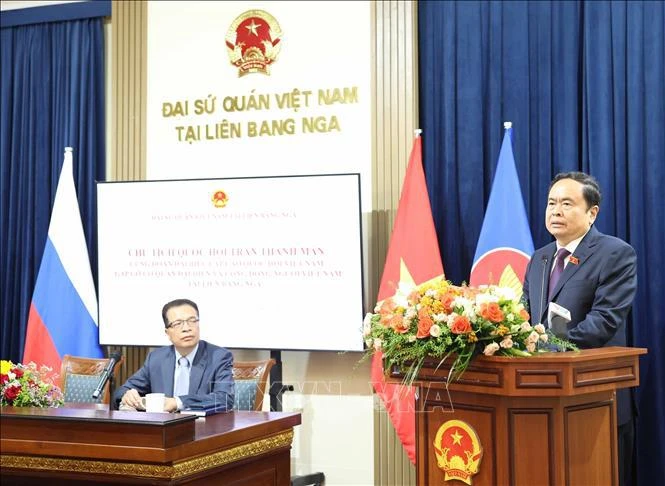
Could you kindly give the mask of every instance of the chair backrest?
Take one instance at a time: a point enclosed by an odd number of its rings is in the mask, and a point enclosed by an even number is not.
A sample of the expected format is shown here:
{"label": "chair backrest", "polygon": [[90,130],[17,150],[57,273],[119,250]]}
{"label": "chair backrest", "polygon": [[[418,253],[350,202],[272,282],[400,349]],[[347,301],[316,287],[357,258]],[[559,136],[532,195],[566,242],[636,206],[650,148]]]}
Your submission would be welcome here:
{"label": "chair backrest", "polygon": [[275,363],[274,359],[258,361],[238,361],[234,362],[233,373],[235,384],[235,395],[234,410],[243,410],[258,411],[262,410],[264,397],[270,370]]}
{"label": "chair backrest", "polygon": [[[98,399],[93,399],[92,394],[96,388],[102,373],[108,363],[108,359],[92,358],[64,355],[62,362],[60,377],[60,387],[63,393],[65,402],[94,403],[103,403],[108,404],[110,400],[109,391],[109,383],[106,384],[103,392]],[[121,358],[118,362],[114,370],[114,378],[117,384],[122,363],[125,358]]]}

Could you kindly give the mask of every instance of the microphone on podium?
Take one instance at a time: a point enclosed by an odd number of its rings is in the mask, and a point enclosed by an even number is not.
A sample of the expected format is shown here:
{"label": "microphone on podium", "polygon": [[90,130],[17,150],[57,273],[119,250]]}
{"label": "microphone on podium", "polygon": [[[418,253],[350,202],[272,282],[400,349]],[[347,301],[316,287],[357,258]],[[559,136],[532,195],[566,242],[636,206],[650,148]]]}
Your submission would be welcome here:
{"label": "microphone on podium", "polygon": [[[545,305],[544,299],[545,297],[544,292],[545,280],[548,261],[548,256],[543,254],[542,259],[542,263],[543,267],[542,272],[541,293],[539,303],[539,312],[536,316],[539,324]],[[531,322],[534,322],[533,318]]]}
{"label": "microphone on podium", "polygon": [[101,394],[107,382],[111,377],[113,373],[113,370],[121,358],[121,354],[116,351],[110,357],[108,362],[101,375],[100,374],[100,379],[95,390],[92,395],[92,398],[97,399]]}

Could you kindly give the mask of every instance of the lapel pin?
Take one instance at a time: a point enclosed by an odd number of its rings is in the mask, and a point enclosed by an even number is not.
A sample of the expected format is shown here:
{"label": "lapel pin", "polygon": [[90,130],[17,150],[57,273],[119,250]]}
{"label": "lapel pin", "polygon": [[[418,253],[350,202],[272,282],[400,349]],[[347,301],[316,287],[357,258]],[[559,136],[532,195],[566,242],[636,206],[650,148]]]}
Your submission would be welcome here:
{"label": "lapel pin", "polygon": [[579,264],[579,260],[578,258],[574,256],[570,256],[569,258],[569,262],[574,265],[578,265]]}

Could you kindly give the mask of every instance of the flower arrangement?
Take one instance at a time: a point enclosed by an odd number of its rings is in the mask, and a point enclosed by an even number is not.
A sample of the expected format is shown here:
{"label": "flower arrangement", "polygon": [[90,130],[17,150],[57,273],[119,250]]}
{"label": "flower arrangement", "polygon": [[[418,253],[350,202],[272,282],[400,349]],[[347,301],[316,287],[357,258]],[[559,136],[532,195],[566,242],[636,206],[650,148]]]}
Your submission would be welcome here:
{"label": "flower arrangement", "polygon": [[565,350],[577,350],[576,346],[555,336],[541,324],[530,325],[530,316],[511,287],[483,286],[476,288],[465,286],[455,286],[441,278],[437,278],[415,287],[401,283],[395,295],[377,304],[373,313],[368,313],[364,319],[363,333],[367,347],[366,357],[380,351],[384,361],[384,369],[388,370],[397,365],[405,375],[405,383],[410,384],[417,376],[426,358],[431,357],[440,359],[440,365],[448,358],[454,358],[450,369],[449,382],[458,379],[467,368],[473,356],[480,353],[490,356],[496,354],[525,357],[552,349]]}
{"label": "flower arrangement", "polygon": [[57,407],[63,404],[63,395],[59,387],[54,384],[51,374],[51,368],[44,366],[38,369],[36,364],[31,362],[27,365],[20,364],[14,364],[10,361],[2,360],[0,364],[0,405],[4,406],[27,407]]}

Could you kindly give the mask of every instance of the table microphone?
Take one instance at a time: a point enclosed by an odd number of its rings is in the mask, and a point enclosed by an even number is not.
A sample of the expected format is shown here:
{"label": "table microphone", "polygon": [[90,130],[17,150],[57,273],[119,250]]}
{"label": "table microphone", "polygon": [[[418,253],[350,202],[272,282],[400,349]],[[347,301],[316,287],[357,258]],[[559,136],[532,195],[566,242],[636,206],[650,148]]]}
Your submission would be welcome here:
{"label": "table microphone", "polygon": [[121,354],[116,351],[110,357],[108,362],[101,375],[100,374],[100,379],[95,390],[92,395],[92,398],[98,399],[102,392],[107,382],[112,375],[114,367],[115,367],[121,358]]}

